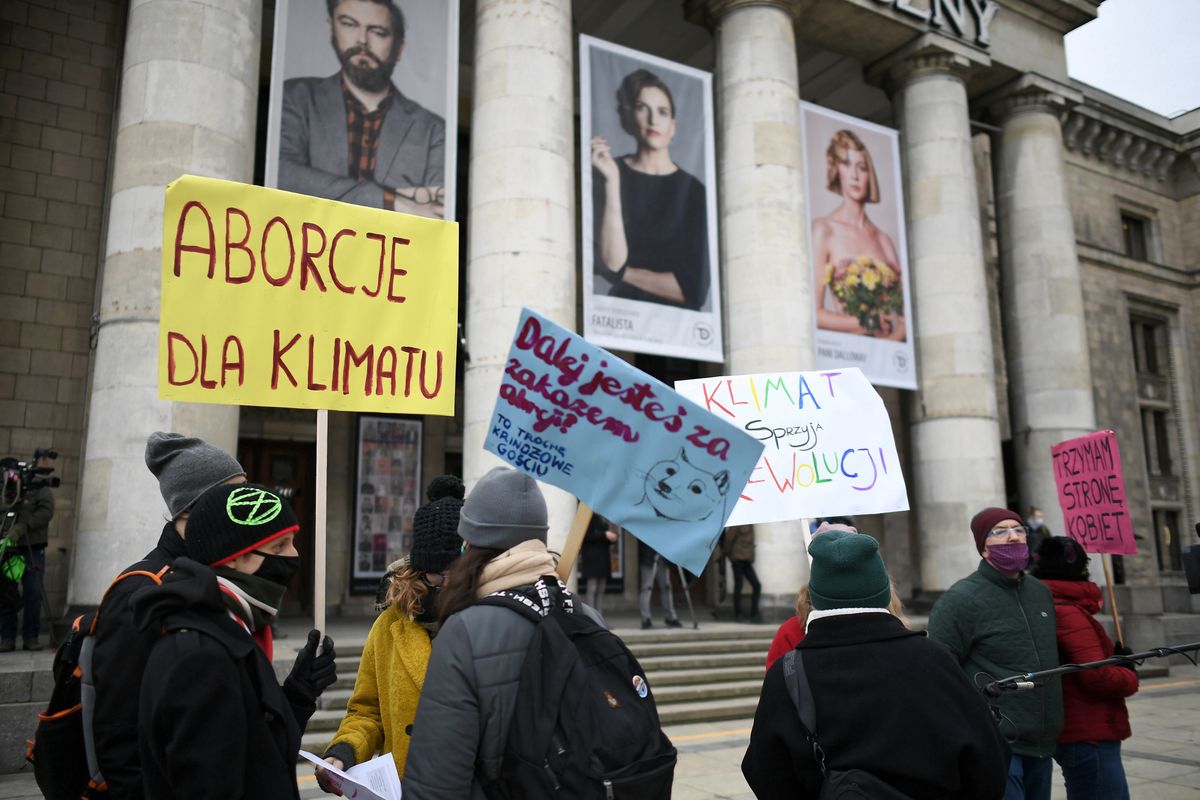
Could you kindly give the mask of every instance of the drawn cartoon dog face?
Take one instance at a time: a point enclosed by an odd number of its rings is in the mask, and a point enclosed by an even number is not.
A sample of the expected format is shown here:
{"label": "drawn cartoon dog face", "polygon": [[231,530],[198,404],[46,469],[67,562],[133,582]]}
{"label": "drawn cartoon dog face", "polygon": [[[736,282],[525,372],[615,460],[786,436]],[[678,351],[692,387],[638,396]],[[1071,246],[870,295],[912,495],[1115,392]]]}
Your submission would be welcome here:
{"label": "drawn cartoon dog face", "polygon": [[658,517],[681,521],[698,521],[706,519],[715,512],[724,508],[724,502],[729,486],[729,476],[727,471],[723,470],[714,474],[699,468],[689,462],[682,448],[676,458],[658,462],[651,467],[646,476],[644,484],[644,501],[649,502]]}

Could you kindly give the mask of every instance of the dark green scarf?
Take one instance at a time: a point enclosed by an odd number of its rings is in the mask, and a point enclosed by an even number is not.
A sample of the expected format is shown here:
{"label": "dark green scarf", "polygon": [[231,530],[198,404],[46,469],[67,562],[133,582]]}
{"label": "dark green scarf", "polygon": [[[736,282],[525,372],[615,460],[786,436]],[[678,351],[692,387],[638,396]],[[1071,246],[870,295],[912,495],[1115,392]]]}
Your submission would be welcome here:
{"label": "dark green scarf", "polygon": [[[277,614],[280,603],[286,590],[284,586],[253,574],[244,573],[225,566],[212,568],[220,580],[224,582],[224,588],[231,590],[241,598],[245,605],[227,591],[222,591],[222,599],[227,609],[248,625],[253,633],[268,625]],[[246,618],[248,606],[250,617]]]}

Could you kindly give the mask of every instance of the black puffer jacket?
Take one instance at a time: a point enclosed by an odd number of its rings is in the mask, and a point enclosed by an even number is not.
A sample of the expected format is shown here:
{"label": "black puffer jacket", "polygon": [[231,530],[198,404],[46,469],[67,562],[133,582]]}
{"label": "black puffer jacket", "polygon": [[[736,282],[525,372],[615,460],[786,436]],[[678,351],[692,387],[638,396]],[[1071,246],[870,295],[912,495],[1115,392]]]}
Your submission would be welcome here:
{"label": "black puffer jacket", "polygon": [[303,730],[315,707],[312,701],[286,693],[277,682],[272,666],[251,636],[225,610],[213,571],[185,557],[176,560],[172,577],[162,585],[140,589],[131,600],[137,626],[144,630],[164,629],[152,648],[142,680],[139,708],[139,747],[146,797],[227,800],[243,798],[299,798],[294,768]]}

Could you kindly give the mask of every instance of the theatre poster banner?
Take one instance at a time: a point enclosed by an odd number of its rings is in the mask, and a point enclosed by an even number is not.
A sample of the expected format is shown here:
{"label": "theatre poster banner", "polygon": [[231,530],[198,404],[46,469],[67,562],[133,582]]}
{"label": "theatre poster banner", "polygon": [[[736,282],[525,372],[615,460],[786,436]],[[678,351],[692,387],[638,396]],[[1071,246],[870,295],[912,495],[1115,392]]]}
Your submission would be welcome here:
{"label": "theatre poster banner", "polygon": [[858,367],[874,385],[916,390],[911,296],[907,255],[905,218],[897,131],[807,103],[800,103],[805,147],[806,197],[816,330],[816,368]]}
{"label": "theatre poster banner", "polygon": [[422,422],[418,419],[360,415],[358,419],[356,500],[355,505],[354,547],[351,575],[351,592],[356,593],[374,593],[391,559],[410,552],[412,548],[413,519],[421,494]]}
{"label": "theatre poster banner", "polygon": [[457,129],[459,0],[394,0],[394,4],[341,2],[329,14],[326,3],[315,0],[277,0],[268,114],[265,185],[349,203],[443,219],[454,219]]}
{"label": "theatre poster banner", "polygon": [[581,177],[584,337],[597,345],[614,349],[716,362],[723,360],[711,74],[586,36],[580,36]]}

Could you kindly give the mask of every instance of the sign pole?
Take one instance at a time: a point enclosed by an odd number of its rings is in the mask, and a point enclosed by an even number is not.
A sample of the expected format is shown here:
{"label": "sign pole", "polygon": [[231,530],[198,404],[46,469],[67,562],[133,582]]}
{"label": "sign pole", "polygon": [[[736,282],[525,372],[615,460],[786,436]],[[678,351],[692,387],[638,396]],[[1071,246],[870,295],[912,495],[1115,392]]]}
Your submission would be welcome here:
{"label": "sign pole", "polygon": [[585,503],[580,501],[558,565],[558,576],[563,582],[567,582],[582,545],[583,539],[593,514],[592,509]]}
{"label": "sign pole", "polygon": [[315,628],[324,635],[326,622],[326,549],[328,438],[328,409],[317,409],[316,480],[314,510],[315,520],[313,541],[314,575],[313,608]]}
{"label": "sign pole", "polygon": [[1101,554],[1101,560],[1103,565],[1110,608],[1114,623],[1117,641],[1123,645],[1126,645],[1123,635],[1113,585],[1109,562],[1111,557],[1107,554]]}

